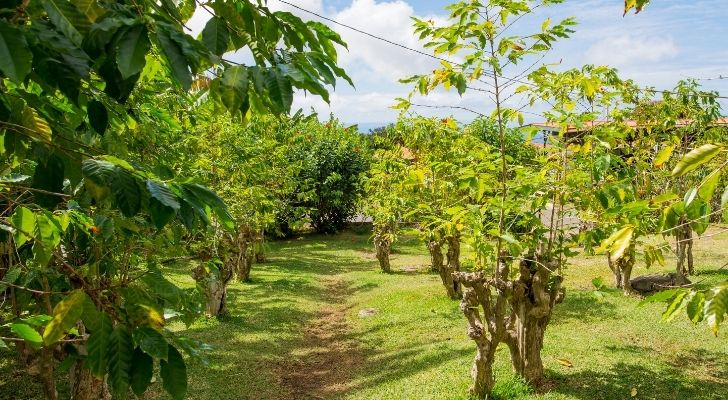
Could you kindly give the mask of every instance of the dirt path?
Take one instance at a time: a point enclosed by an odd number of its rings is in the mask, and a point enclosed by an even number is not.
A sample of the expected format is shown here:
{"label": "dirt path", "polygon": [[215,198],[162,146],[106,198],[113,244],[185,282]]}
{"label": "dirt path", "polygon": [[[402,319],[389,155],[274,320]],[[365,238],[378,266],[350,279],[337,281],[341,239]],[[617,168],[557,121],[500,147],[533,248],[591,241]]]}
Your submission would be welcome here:
{"label": "dirt path", "polygon": [[287,362],[285,367],[280,369],[281,383],[291,394],[291,399],[334,399],[342,397],[352,385],[351,381],[355,372],[363,361],[363,353],[353,339],[346,321],[346,298],[350,293],[347,282],[334,277],[324,280],[325,293],[322,299],[322,306],[316,317],[303,328],[301,345]]}

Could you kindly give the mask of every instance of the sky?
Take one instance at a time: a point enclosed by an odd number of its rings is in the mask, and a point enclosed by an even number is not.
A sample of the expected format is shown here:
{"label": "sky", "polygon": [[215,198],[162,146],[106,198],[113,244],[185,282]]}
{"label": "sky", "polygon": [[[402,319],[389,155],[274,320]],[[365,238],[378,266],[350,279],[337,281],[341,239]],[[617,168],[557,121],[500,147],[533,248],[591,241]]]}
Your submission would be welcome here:
{"label": "sky", "polygon": [[[514,27],[514,33],[537,31],[546,17],[556,21],[569,16],[575,17],[579,24],[571,38],[560,41],[542,61],[562,69],[579,67],[585,64],[608,65],[618,69],[622,77],[634,79],[639,85],[670,90],[680,79],[728,77],[728,23],[728,0],[656,0],[640,14],[623,16],[623,0],[566,0],[563,4],[541,8],[532,16],[520,20]],[[398,97],[404,97],[412,90],[410,86],[399,83],[399,79],[416,74],[426,73],[437,66],[437,61],[382,42],[340,26],[323,21],[337,31],[348,44],[348,51],[341,48],[339,63],[353,79],[355,88],[341,80],[331,94],[331,103],[327,104],[315,96],[296,93],[293,109],[315,110],[323,120],[331,113],[348,124],[358,124],[363,128],[379,127],[396,119],[399,112],[390,108]],[[417,0],[287,0],[303,8],[324,15],[330,18],[413,48],[422,49],[422,45],[413,34],[412,16],[444,23],[448,17],[444,8],[451,1]],[[461,97],[454,92],[439,91],[424,98],[417,98],[417,104],[461,106],[488,114],[494,105],[481,93],[470,91]],[[466,123],[476,115],[462,110],[420,108],[415,110],[418,114],[445,117],[450,115]],[[304,19],[318,20],[318,18],[275,0],[267,0],[271,9],[291,11]],[[728,80],[700,80],[704,89],[728,94]],[[204,13],[197,13],[189,23],[193,31],[201,31],[207,17]],[[540,118],[526,116],[526,121],[535,122]]]}

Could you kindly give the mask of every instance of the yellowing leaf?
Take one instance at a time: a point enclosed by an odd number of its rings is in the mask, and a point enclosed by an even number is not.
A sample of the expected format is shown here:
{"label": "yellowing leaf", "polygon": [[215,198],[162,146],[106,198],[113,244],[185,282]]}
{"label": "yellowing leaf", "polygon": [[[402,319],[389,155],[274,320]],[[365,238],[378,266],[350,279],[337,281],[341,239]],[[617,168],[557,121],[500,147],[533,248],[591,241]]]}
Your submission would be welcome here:
{"label": "yellowing leaf", "polygon": [[695,169],[701,165],[710,161],[721,152],[722,147],[714,144],[706,144],[691,151],[683,157],[679,163],[675,167],[672,172],[672,176],[677,177],[682,176]]}
{"label": "yellowing leaf", "polygon": [[39,140],[47,142],[51,142],[52,131],[47,121],[39,115],[35,109],[26,106],[23,110],[22,115],[22,123],[32,137]]}
{"label": "yellowing leaf", "polygon": [[654,165],[657,167],[661,167],[665,162],[667,162],[672,155],[674,151],[675,147],[674,145],[670,145],[663,148],[658,152],[656,156],[654,161]]}
{"label": "yellowing leaf", "polygon": [[630,392],[631,397],[636,397],[637,395],[637,388],[633,387]]}
{"label": "yellowing leaf", "polygon": [[53,310],[53,319],[46,327],[43,334],[43,342],[48,345],[55,343],[62,339],[65,335],[67,331],[71,329],[81,317],[83,310],[83,305],[87,295],[80,289],[74,291],[58,303]]}
{"label": "yellowing leaf", "polygon": [[609,251],[612,258],[615,259],[621,258],[629,247],[634,233],[634,225],[627,225],[613,234],[603,242],[599,249],[599,252]]}
{"label": "yellowing leaf", "polygon": [[567,359],[561,358],[557,360],[560,364],[566,367],[571,368],[573,367],[573,364]]}

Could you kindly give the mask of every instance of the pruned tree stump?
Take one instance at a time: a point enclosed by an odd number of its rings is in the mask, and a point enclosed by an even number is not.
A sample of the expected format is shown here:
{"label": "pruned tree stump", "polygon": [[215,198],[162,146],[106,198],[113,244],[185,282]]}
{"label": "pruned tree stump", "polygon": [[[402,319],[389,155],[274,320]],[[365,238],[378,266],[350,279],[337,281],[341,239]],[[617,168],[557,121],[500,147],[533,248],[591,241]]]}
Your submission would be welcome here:
{"label": "pruned tree stump", "polygon": [[683,276],[675,273],[671,273],[667,274],[656,274],[640,276],[635,278],[630,281],[632,290],[644,296],[652,294],[661,291],[684,286],[691,284],[689,280]]}

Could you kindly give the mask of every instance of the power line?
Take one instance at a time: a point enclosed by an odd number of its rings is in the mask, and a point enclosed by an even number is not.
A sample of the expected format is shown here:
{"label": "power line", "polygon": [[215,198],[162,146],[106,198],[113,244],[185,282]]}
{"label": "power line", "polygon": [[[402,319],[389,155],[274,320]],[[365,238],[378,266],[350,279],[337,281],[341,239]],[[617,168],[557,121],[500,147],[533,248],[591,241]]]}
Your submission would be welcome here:
{"label": "power line", "polygon": [[[428,53],[371,33],[350,25],[338,21],[302,7],[291,3],[285,0],[276,0],[294,8],[332,23],[346,28],[375,39],[406,50],[418,54],[437,60],[464,67],[464,64],[433,55]],[[649,93],[664,93],[668,94],[679,95],[680,93],[668,90],[661,90],[647,87],[645,88],[639,88],[639,91]],[[531,86],[536,86],[534,83],[514,78],[499,75],[498,77],[509,82],[516,82]],[[728,99],[728,97],[707,93],[701,93],[696,96],[703,97],[708,97],[718,99]],[[704,80],[709,80],[728,79],[728,77],[721,76],[716,78],[701,79]],[[495,74],[485,71],[482,74],[492,78]],[[477,80],[488,84],[492,83],[479,79]],[[467,88],[478,90],[474,88],[469,87]]]}

